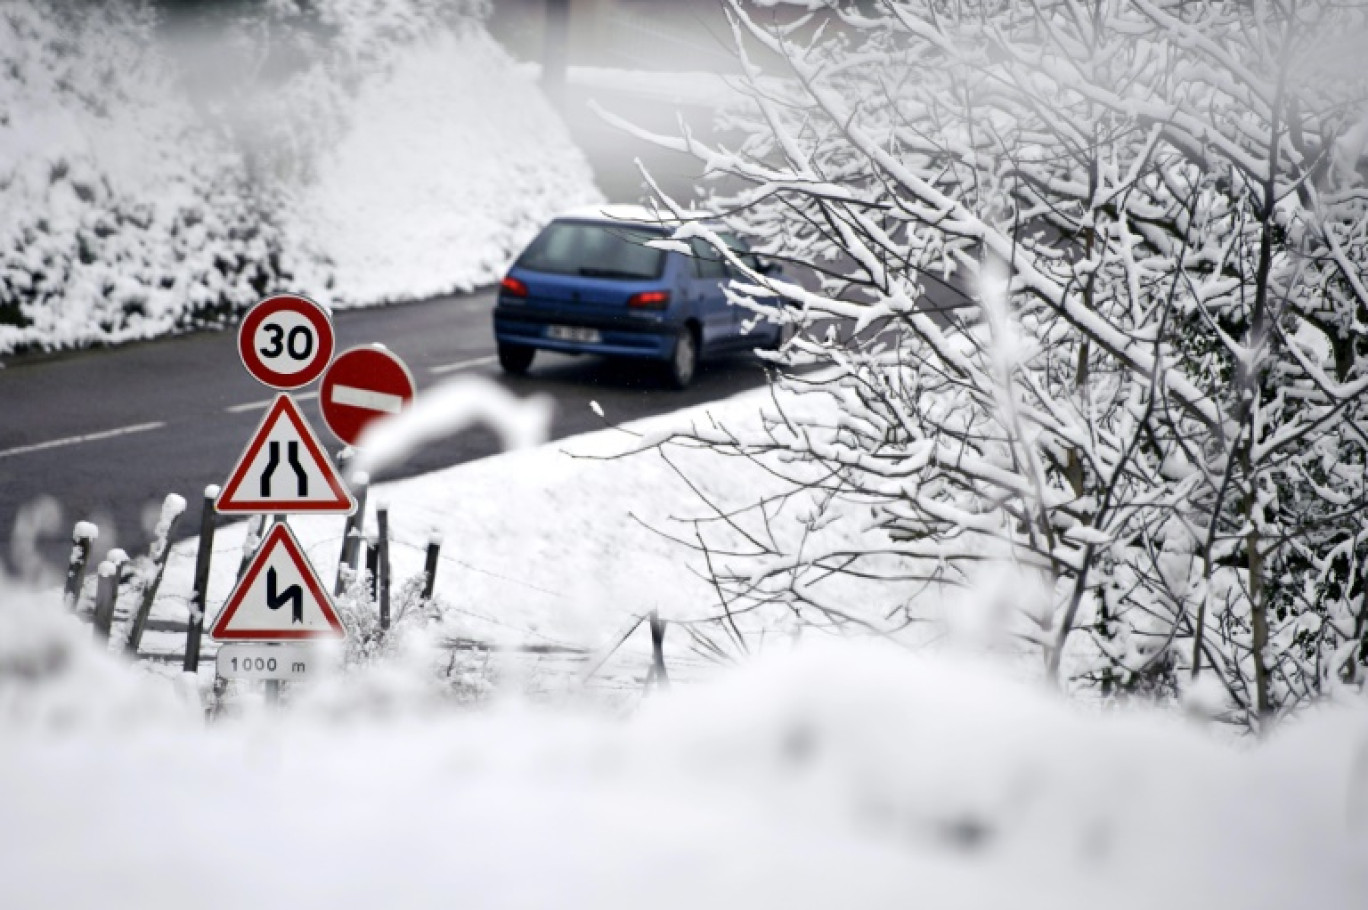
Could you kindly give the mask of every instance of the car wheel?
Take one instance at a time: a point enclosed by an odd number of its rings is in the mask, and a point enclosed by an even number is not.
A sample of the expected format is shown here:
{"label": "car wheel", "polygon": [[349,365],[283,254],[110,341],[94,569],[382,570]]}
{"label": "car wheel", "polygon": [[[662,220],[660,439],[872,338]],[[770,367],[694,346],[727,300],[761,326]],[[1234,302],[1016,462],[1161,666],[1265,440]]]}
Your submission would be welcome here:
{"label": "car wheel", "polygon": [[498,357],[501,368],[507,373],[514,375],[524,375],[528,370],[536,353],[534,348],[522,345],[498,343]]}
{"label": "car wheel", "polygon": [[682,327],[676,337],[674,348],[668,367],[670,384],[677,389],[685,389],[692,383],[696,373],[699,359],[697,340],[694,332],[689,327]]}

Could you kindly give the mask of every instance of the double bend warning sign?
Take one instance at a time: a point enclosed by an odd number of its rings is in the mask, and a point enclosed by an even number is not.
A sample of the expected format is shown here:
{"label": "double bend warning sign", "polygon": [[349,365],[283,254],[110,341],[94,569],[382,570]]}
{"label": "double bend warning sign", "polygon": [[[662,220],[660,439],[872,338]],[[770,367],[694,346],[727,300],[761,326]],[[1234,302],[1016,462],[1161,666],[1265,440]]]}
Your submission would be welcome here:
{"label": "double bend warning sign", "polygon": [[345,637],[345,629],[297,540],[284,523],[277,522],[270,529],[238,586],[233,592],[209,634],[216,641],[286,641]]}

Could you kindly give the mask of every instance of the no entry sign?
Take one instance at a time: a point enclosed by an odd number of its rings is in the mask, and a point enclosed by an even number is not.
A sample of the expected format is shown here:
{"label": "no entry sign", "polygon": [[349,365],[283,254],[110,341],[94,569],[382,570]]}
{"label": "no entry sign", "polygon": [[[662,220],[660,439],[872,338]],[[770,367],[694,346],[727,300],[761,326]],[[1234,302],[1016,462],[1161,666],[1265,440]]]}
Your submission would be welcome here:
{"label": "no entry sign", "polygon": [[412,401],[416,388],[412,375],[402,361],[381,345],[349,349],[337,357],[324,375],[320,392],[320,407],[325,423],[339,439],[350,445],[355,445],[368,425],[377,419],[400,412]]}
{"label": "no entry sign", "polygon": [[318,378],[327,367],[335,349],[335,338],[329,314],[318,304],[306,298],[294,295],[277,295],[261,301],[251,309],[241,323],[238,336],[238,348],[243,364],[252,376],[267,386],[283,391],[301,388]]}

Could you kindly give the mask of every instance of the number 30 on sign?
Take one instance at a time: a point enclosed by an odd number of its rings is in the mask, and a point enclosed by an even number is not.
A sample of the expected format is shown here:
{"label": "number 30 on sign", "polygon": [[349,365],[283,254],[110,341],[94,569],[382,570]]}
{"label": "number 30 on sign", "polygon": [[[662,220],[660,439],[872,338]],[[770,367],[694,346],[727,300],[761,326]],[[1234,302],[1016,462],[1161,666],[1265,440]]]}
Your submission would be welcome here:
{"label": "number 30 on sign", "polygon": [[322,306],[306,298],[295,295],[277,295],[263,300],[250,310],[240,325],[237,347],[243,364],[252,376],[269,387],[283,391],[301,388],[319,377],[331,362],[335,346],[335,338],[330,315]]}

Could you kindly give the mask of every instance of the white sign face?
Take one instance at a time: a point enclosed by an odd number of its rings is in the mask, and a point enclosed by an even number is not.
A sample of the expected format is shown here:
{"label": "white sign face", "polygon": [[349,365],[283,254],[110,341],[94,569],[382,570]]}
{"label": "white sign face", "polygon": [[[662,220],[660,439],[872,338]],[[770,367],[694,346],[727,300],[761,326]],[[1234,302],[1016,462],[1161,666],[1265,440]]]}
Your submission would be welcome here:
{"label": "white sign face", "polygon": [[303,512],[350,514],[356,505],[343,485],[339,474],[297,407],[287,395],[279,395],[257,429],[216,502],[215,507],[220,513],[239,514]]}
{"label": "white sign face", "polygon": [[289,644],[234,643],[222,645],[216,657],[217,676],[228,679],[299,681],[318,674],[326,657],[317,647]]}
{"label": "white sign face", "polygon": [[283,310],[261,321],[256,327],[254,344],[259,360],[269,370],[282,375],[295,376],[311,366],[319,350],[320,340],[312,321],[300,312]]}
{"label": "white sign face", "polygon": [[223,608],[210,634],[216,641],[287,641],[321,638],[344,638],[346,632],[323,587],[293,535],[284,523],[276,523],[270,529],[240,582]]}

